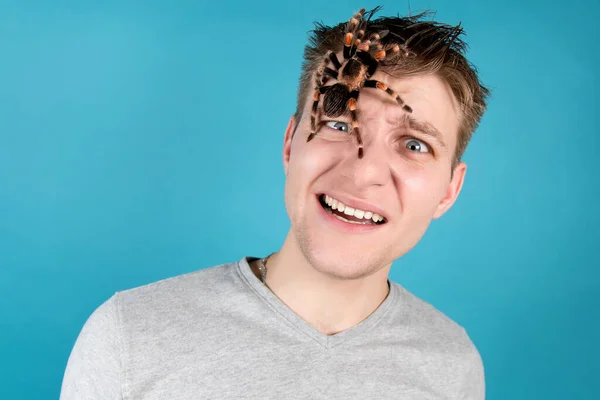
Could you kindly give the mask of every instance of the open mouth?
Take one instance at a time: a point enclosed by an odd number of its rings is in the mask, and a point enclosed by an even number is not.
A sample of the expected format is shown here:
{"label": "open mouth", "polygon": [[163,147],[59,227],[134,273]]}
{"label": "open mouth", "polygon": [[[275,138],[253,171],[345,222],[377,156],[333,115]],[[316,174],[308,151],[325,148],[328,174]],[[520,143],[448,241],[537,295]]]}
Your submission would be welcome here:
{"label": "open mouth", "polygon": [[339,201],[324,194],[318,195],[319,202],[325,210],[339,219],[347,223],[365,225],[381,225],[386,223],[385,218],[378,214],[368,211],[353,208],[345,205]]}

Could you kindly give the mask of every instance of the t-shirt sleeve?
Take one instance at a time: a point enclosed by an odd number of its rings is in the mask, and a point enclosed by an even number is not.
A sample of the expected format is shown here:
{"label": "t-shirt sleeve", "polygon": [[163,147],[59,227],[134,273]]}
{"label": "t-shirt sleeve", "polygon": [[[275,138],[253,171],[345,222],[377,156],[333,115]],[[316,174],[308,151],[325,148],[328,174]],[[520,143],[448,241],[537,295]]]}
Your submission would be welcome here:
{"label": "t-shirt sleeve", "polygon": [[463,400],[485,400],[485,376],[483,362],[479,353],[476,349],[471,359],[471,366],[465,378],[462,388],[460,399]]}
{"label": "t-shirt sleeve", "polygon": [[118,294],[116,294],[96,309],[88,319],[79,334],[68,360],[61,388],[60,400],[73,400],[77,399],[96,400],[122,400],[121,379],[122,371],[120,330],[117,304]]}

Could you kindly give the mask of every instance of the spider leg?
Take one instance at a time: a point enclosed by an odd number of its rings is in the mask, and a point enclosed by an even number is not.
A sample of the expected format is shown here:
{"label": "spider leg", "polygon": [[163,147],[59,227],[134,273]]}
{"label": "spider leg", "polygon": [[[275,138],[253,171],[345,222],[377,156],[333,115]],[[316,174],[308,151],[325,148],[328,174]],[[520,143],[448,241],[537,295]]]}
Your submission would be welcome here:
{"label": "spider leg", "polygon": [[353,43],[353,34],[348,32],[345,37],[344,45],[343,54],[344,59],[347,60],[351,57],[351,46]]}
{"label": "spider leg", "polygon": [[358,47],[358,46],[361,42],[365,34],[365,30],[362,28],[358,29],[357,31],[355,43],[355,46]]}
{"label": "spider leg", "polygon": [[315,75],[315,79],[317,87],[318,87],[324,84],[323,79],[326,79],[323,75],[328,64],[330,60],[331,55],[335,55],[330,49],[326,54],[322,61],[320,66],[318,67]]}
{"label": "spider leg", "polygon": [[380,42],[379,42],[382,37],[386,36],[387,32],[385,31],[381,32],[375,32],[371,34],[368,41],[370,45],[370,47],[373,46],[381,46]]}
{"label": "spider leg", "polygon": [[364,82],[364,87],[375,88],[384,91],[397,101],[400,106],[407,112],[412,113],[412,108],[404,102],[400,96],[393,90],[384,83],[376,80],[368,80]]}
{"label": "spider leg", "polygon": [[380,35],[376,33],[370,34],[370,39],[366,40],[359,45],[355,54],[359,59],[362,63],[368,67],[368,76],[372,76],[374,74],[378,64],[376,59],[374,59],[370,52],[371,46],[381,46],[378,42]]}
{"label": "spider leg", "polygon": [[338,78],[338,72],[328,67],[325,67],[323,72],[324,72],[327,77],[328,74],[328,76],[333,78],[336,79]]}
{"label": "spider leg", "polygon": [[355,54],[365,35],[367,27],[367,22],[364,18],[362,19],[361,19],[359,24],[356,28],[354,44],[354,48],[352,49],[351,50],[351,55]]}
{"label": "spider leg", "polygon": [[351,116],[352,132],[356,139],[359,147],[358,152],[358,158],[362,159],[364,154],[362,138],[361,138],[359,130],[359,125],[357,117],[357,112],[356,110],[359,93],[358,89],[350,93],[350,97],[347,104],[347,108],[350,112]]}
{"label": "spider leg", "polygon": [[399,53],[400,51],[400,46],[396,44],[390,47],[389,46],[387,50],[382,49],[384,48],[379,49],[375,56],[375,60],[376,59],[378,63],[390,57]]}
{"label": "spider leg", "polygon": [[339,60],[336,54],[331,51],[328,57],[333,64],[335,69],[338,70],[340,69],[342,65]]}
{"label": "spider leg", "polygon": [[367,46],[367,50],[364,50],[363,43],[356,53],[356,55],[361,62],[368,67],[368,77],[372,76],[375,72],[378,65],[377,61],[368,53],[368,44]]}
{"label": "spider leg", "polygon": [[356,52],[361,43],[362,40],[366,32],[367,21],[364,20],[364,15],[361,15],[361,19],[359,20],[359,24],[355,27],[353,32],[352,32],[354,36],[354,42],[350,49],[350,56],[353,56]]}
{"label": "spider leg", "polygon": [[383,31],[370,34],[369,40],[365,41],[359,48],[359,50],[364,52],[369,53],[372,48],[376,48],[375,61],[378,62],[382,61],[388,56],[388,52],[392,54],[397,54],[400,50],[400,46],[396,45],[388,46],[386,51],[383,47],[384,46],[380,43],[380,39],[386,36],[390,31],[385,30]]}
{"label": "spider leg", "polygon": [[307,139],[307,143],[312,140],[316,134],[317,129],[316,129],[318,122],[317,123],[318,115],[318,106],[320,101],[320,97],[321,93],[319,89],[316,89],[313,95],[313,104],[311,108],[311,128],[310,133]]}
{"label": "spider leg", "polygon": [[357,35],[357,28],[362,20],[364,14],[366,10],[363,8],[356,13],[349,21],[346,25],[345,32],[344,44],[343,55],[345,60],[351,58],[352,54],[351,50],[355,43],[355,39]]}
{"label": "spider leg", "polygon": [[307,139],[307,142],[309,142],[316,136],[316,132],[318,112],[318,106],[320,98],[321,92],[319,87],[314,93],[313,98],[313,104],[311,110],[311,131]]}
{"label": "spider leg", "polygon": [[316,87],[313,96],[313,104],[311,110],[311,130],[306,142],[311,141],[316,135],[318,123],[318,108],[321,96],[323,94],[330,88],[323,85],[331,78],[337,79],[338,75],[338,72],[328,67],[327,66],[330,61],[333,63],[335,68],[338,69],[342,66],[334,52],[330,50],[326,54],[321,64],[315,74],[315,81]]}
{"label": "spider leg", "polygon": [[[318,107],[320,100],[321,95],[325,93],[329,88],[329,86],[325,86],[319,85],[315,91],[313,97],[313,104],[311,110],[311,131],[307,139],[307,142],[311,141],[315,137],[317,132],[318,118],[319,117],[318,112]],[[325,75],[322,82],[324,85],[328,79]]]}

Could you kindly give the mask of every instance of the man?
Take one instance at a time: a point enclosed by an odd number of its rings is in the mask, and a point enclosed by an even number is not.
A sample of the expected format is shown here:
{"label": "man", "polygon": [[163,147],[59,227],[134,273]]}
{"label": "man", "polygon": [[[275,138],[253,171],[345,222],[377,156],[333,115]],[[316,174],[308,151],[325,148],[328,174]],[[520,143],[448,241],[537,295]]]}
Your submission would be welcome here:
{"label": "man", "polygon": [[425,21],[422,17],[373,19],[361,10],[351,21],[332,28],[318,24],[306,49],[296,111],[284,132],[283,161],[286,176],[285,203],[292,226],[281,250],[264,259],[248,258],[115,294],[91,315],[72,350],[63,383],[61,399],[376,399],[484,399],[484,375],[481,357],[464,329],[387,277],[392,263],[416,245],[433,219],[441,216],[453,205],[460,191],[467,168],[460,158],[483,113],[488,93],[463,55],[464,44],[459,38],[462,29]]}

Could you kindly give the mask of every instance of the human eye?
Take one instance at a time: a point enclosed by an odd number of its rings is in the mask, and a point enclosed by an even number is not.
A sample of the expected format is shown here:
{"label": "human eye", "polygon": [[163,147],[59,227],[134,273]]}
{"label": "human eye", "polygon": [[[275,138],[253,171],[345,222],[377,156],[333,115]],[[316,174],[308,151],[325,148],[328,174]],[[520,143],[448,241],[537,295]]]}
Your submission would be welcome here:
{"label": "human eye", "polygon": [[338,121],[328,121],[324,124],[328,127],[334,130],[340,131],[343,132],[349,132],[350,130],[350,125],[344,122]]}
{"label": "human eye", "polygon": [[405,143],[405,147],[409,150],[413,152],[427,153],[431,153],[431,148],[424,142],[420,140],[413,138],[409,138]]}

